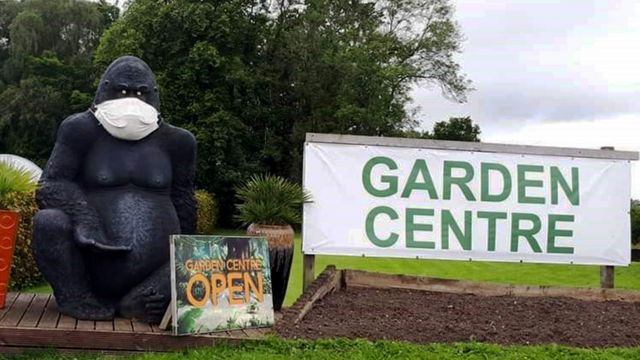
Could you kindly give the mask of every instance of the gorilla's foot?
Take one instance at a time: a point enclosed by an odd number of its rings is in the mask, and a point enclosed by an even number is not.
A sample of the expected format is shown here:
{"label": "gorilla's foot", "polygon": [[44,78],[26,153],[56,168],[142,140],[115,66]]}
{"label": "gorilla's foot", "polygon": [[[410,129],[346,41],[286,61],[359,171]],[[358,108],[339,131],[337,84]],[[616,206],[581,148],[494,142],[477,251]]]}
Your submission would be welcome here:
{"label": "gorilla's foot", "polygon": [[115,314],[115,310],[114,306],[104,303],[100,301],[92,295],[89,295],[72,299],[71,300],[62,298],[60,299],[56,298],[58,308],[61,313],[75,318],[81,320],[110,320],[114,318]]}
{"label": "gorilla's foot", "polygon": [[152,324],[159,324],[169,304],[170,299],[166,296],[159,293],[153,288],[149,287],[140,291],[133,291],[122,299],[118,307],[119,312],[123,317],[141,320],[141,321]]}

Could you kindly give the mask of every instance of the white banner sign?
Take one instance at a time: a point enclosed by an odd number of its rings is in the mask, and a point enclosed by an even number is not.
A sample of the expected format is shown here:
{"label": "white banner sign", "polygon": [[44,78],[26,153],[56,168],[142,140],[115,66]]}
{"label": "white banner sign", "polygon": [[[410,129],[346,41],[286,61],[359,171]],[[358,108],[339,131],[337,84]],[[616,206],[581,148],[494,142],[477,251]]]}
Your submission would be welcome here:
{"label": "white banner sign", "polygon": [[628,265],[630,261],[630,160],[470,151],[314,142],[307,142],[305,148],[304,171],[304,185],[314,200],[304,206],[303,253],[310,254],[527,262],[608,265]]}

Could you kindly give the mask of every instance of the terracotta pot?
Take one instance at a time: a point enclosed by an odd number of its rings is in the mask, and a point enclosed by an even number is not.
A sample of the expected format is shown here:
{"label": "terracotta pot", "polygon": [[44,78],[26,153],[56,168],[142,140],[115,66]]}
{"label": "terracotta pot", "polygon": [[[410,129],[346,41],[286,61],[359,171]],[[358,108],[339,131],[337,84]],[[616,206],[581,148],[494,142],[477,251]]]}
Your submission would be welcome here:
{"label": "terracotta pot", "polygon": [[269,245],[269,251],[273,300],[274,310],[279,311],[285,298],[292,263],[294,248],[294,229],[289,225],[271,225],[251,224],[247,230],[247,235],[252,236],[261,236],[266,237]]}
{"label": "terracotta pot", "polygon": [[4,308],[5,306],[6,295],[8,287],[11,268],[11,263],[19,221],[18,212],[0,210],[0,308]]}

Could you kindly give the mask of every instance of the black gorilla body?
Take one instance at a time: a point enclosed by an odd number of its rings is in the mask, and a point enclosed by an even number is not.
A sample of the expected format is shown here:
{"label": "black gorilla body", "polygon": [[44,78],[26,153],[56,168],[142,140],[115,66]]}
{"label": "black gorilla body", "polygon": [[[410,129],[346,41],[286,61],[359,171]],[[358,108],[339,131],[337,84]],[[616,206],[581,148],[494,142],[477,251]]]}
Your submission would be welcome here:
{"label": "black gorilla body", "polygon": [[[137,141],[122,140],[109,135],[90,110],[69,117],[60,125],[55,146],[43,174],[37,197],[41,209],[34,219],[33,253],[40,269],[53,288],[60,311],[80,319],[110,319],[116,314],[149,322],[158,322],[170,300],[169,234],[194,233],[196,225],[196,209],[194,190],[196,144],[193,135],[188,131],[160,122],[157,130]],[[153,73],[143,61],[134,57],[122,57],[111,64],[103,76],[95,98],[95,104],[128,96],[136,97],[159,109],[159,98]]]}

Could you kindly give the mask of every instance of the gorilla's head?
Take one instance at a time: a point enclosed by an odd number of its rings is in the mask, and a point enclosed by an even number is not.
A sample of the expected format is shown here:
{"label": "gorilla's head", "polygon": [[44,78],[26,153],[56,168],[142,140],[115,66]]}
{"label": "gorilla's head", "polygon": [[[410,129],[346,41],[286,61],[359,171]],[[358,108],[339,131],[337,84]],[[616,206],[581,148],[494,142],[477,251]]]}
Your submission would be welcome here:
{"label": "gorilla's head", "polygon": [[117,59],[111,63],[101,78],[93,104],[99,104],[105,101],[127,97],[135,97],[151,105],[160,111],[160,100],[156,81],[153,73],[148,65],[142,60],[133,56],[124,56]]}

